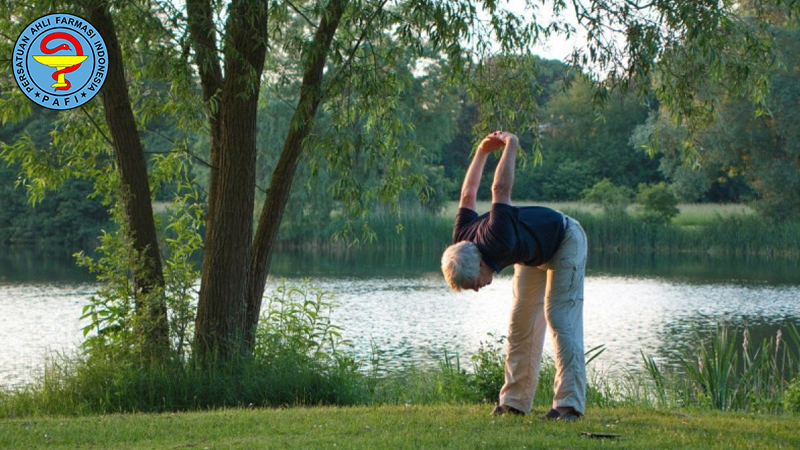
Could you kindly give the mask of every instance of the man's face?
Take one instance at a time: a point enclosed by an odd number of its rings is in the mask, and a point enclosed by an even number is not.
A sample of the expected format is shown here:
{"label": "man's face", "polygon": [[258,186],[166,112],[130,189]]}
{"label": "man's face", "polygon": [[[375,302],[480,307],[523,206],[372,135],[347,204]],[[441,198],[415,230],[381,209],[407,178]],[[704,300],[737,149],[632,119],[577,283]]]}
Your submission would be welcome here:
{"label": "man's face", "polygon": [[491,284],[493,277],[493,270],[486,264],[481,260],[480,265],[479,273],[477,279],[475,279],[472,286],[465,286],[465,289],[471,289],[477,292],[480,289],[487,285]]}

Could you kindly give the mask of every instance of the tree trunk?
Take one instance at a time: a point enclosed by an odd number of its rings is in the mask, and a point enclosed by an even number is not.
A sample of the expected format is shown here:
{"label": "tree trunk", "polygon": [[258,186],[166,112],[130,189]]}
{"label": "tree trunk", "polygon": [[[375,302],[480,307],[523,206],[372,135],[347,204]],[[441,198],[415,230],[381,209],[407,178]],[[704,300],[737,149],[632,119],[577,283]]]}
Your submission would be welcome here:
{"label": "tree trunk", "polygon": [[265,285],[269,272],[271,256],[303,147],[303,142],[312,130],[317,109],[323,97],[322,81],[323,72],[332,41],[346,6],[348,0],[330,0],[317,30],[309,51],[304,55],[305,69],[300,96],[279,161],[274,171],[260,217],[252,252],[252,261],[248,279],[249,283],[247,301],[245,338],[249,348],[253,348],[256,328],[259,319]]}
{"label": "tree trunk", "polygon": [[[204,101],[208,108],[207,117],[209,125],[210,163],[210,180],[209,192],[217,190],[217,185],[220,154],[220,126],[214,106],[219,100],[224,80],[219,60],[219,54],[217,46],[217,35],[212,6],[209,0],[187,0],[187,7],[188,24],[191,35],[193,48],[195,49],[195,63],[198,68]],[[216,208],[215,204],[209,203],[207,211],[207,222],[214,219]]]}
{"label": "tree trunk", "polygon": [[108,52],[108,73],[101,94],[106,119],[112,139],[122,186],[122,199],[136,260],[142,267],[142,271],[134,271],[133,278],[136,300],[137,334],[142,340],[144,355],[152,361],[165,356],[169,349],[169,333],[166,302],[163,294],[164,280],[154,220],[145,158],[132,110],[125,77],[121,51],[113,22],[106,2],[94,2],[89,9],[89,19],[106,41]]}
{"label": "tree trunk", "polygon": [[225,362],[243,351],[246,312],[247,276],[250,271],[253,214],[255,190],[256,133],[256,117],[260,79],[266,54],[266,40],[267,8],[266,2],[252,1],[233,2],[226,27],[225,58],[225,79],[219,89],[216,116],[209,119],[218,126],[218,146],[214,157],[212,148],[212,177],[209,193],[209,211],[195,338],[195,354],[201,363]]}

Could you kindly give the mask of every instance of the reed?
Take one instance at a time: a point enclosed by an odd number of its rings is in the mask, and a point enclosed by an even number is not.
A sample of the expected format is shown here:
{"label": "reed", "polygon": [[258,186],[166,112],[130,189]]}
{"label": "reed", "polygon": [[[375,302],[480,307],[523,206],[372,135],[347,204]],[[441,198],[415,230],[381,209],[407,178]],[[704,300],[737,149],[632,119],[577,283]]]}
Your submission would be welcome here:
{"label": "reed", "polygon": [[[635,205],[622,214],[605,214],[594,205],[575,203],[546,203],[542,205],[561,210],[578,220],[586,231],[591,251],[624,254],[665,254],[678,253],[770,258],[775,257],[800,257],[800,223],[767,223],[745,206],[737,205],[681,205],[682,214],[666,225],[651,224],[639,219]],[[405,209],[398,214],[376,213],[351,225],[354,230],[367,229],[374,233],[374,240],[359,242],[383,249],[402,249],[406,251],[441,251],[451,242],[453,222],[458,205],[450,203],[443,214],[434,214],[420,208]],[[336,241],[331,238],[345,223],[337,219],[326,228],[316,230],[316,234],[299,240],[282,240],[283,247],[297,247],[334,249],[350,247],[354,241],[346,239]],[[487,211],[490,205],[483,201],[479,206],[479,211]],[[523,207],[531,202],[522,202]]]}
{"label": "reed", "polygon": [[645,406],[653,400],[653,405],[667,408],[685,406],[705,407],[713,409],[764,412],[778,412],[796,407],[787,396],[792,385],[800,380],[800,333],[795,326],[789,325],[773,337],[764,339],[758,343],[751,342],[749,330],[745,329],[740,340],[738,330],[721,327],[706,340],[696,337],[699,343],[696,351],[684,353],[680,359],[682,370],[666,372],[661,369],[651,356],[642,354],[646,373],[649,380],[643,396]]}
{"label": "reed", "polygon": [[769,257],[792,257],[800,255],[800,224],[794,223],[767,224],[755,215],[739,216],[733,215],[725,217],[719,216],[702,226],[684,227],[672,224],[664,225],[647,224],[631,215],[600,215],[588,214],[577,211],[567,212],[581,223],[587,234],[591,250],[624,254],[648,253],[653,254],[690,253],[716,255]]}
{"label": "reed", "polygon": [[[126,412],[149,412],[202,410],[225,407],[321,405],[421,405],[494,403],[503,382],[504,340],[494,338],[482,344],[471,361],[462,361],[458,354],[443,350],[436,369],[413,368],[387,373],[380,368],[379,350],[375,348],[368,368],[342,349],[340,330],[328,319],[335,305],[329,294],[305,285],[279,287],[269,298],[270,307],[261,324],[255,356],[208,367],[177,359],[146,367],[116,352],[95,352],[76,356],[54,355],[38,382],[14,391],[0,390],[0,418],[54,415],[66,416]],[[588,407],[612,407],[623,406],[673,409],[686,407],[779,413],[785,410],[800,410],[800,331],[791,325],[761,342],[750,342],[750,334],[722,328],[705,340],[698,337],[698,350],[683,355],[681,369],[665,370],[650,356],[642,354],[645,371],[614,376],[595,371],[591,364],[603,354],[603,345],[588,350],[585,356],[590,375],[587,391]],[[551,404],[555,365],[547,356],[543,363],[533,406],[546,408]]]}

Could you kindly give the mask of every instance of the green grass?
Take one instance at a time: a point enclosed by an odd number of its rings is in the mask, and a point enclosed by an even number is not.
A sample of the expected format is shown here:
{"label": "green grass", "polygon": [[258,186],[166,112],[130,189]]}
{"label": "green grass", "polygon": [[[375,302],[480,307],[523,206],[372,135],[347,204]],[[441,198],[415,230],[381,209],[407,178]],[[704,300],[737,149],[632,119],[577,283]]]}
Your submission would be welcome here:
{"label": "green grass", "polygon": [[[514,206],[542,206],[562,211],[580,211],[586,213],[599,214],[603,213],[600,205],[580,202],[549,202],[527,201],[514,201]],[[441,215],[450,218],[454,218],[458,210],[458,201],[449,201],[445,207]],[[488,212],[491,206],[491,201],[479,201],[477,204],[477,210],[479,213]]]}
{"label": "green grass", "polygon": [[[325,449],[528,448],[583,449],[604,447],[634,449],[796,449],[800,440],[797,416],[754,415],[707,412],[668,412],[639,408],[589,409],[586,419],[573,423],[543,422],[536,419],[546,411],[540,409],[525,417],[490,417],[490,405],[444,406],[394,406],[342,408],[326,407],[279,409],[230,409],[196,413],[111,415],[74,418],[52,418],[0,421],[0,447],[7,450],[40,448],[55,449],[98,448],[129,449],[277,449],[292,448]],[[598,439],[581,436],[583,432],[616,434],[617,439]]]}
{"label": "green grass", "polygon": [[[679,215],[673,219],[672,224],[689,227],[706,225],[720,217],[725,218],[733,216],[744,216],[753,214],[754,210],[748,206],[740,204],[682,204],[678,205],[680,211]],[[543,206],[562,211],[596,215],[601,215],[603,211],[601,206],[597,204],[578,202],[547,202],[521,201],[515,206]],[[442,215],[449,218],[455,217],[458,209],[458,202],[452,201],[446,205]],[[485,212],[490,209],[491,201],[480,201],[477,206],[478,212]],[[634,204],[628,207],[627,211],[633,215],[638,211],[639,206]]]}
{"label": "green grass", "polygon": [[699,226],[706,225],[720,217],[724,218],[728,218],[732,216],[745,216],[754,214],[754,210],[748,206],[739,204],[680,204],[678,207],[680,211],[679,215],[673,219],[672,224],[680,226]]}
{"label": "green grass", "polygon": [[[668,254],[679,253],[747,257],[755,256],[767,258],[800,256],[800,236],[797,232],[799,223],[767,223],[748,206],[736,204],[679,204],[680,213],[667,225],[653,225],[641,219],[638,205],[630,205],[624,215],[607,215],[599,205],[577,202],[542,202],[520,201],[517,206],[540,205],[563,211],[580,221],[589,236],[590,251],[597,251],[620,254]],[[451,241],[453,221],[458,209],[458,202],[448,202],[440,213],[434,214],[419,209],[403,210],[399,216],[378,213],[369,217],[366,224],[362,221],[355,224],[354,230],[359,234],[365,225],[375,233],[375,240],[368,245],[386,249],[402,249],[406,251],[442,251]],[[328,228],[315,231],[314,235],[300,240],[300,246],[328,249],[347,248],[349,241],[332,242],[330,236],[342,224],[333,224]],[[491,202],[482,201],[477,204],[478,212],[487,212]]]}
{"label": "green grass", "polygon": [[[769,258],[779,256],[784,257],[800,255],[800,235],[797,231],[799,223],[767,223],[746,206],[731,204],[685,204],[679,206],[680,214],[668,225],[655,226],[644,222],[638,216],[638,205],[631,205],[625,215],[607,215],[596,205],[577,202],[555,203],[534,203],[560,210],[576,218],[587,232],[590,250],[622,254],[655,254],[688,253],[745,257],[754,256]],[[452,223],[458,207],[457,202],[450,202],[438,219]],[[490,208],[490,202],[478,202],[478,212],[485,212]],[[449,235],[440,237],[441,241],[449,241]],[[534,202],[519,202],[520,207]]]}

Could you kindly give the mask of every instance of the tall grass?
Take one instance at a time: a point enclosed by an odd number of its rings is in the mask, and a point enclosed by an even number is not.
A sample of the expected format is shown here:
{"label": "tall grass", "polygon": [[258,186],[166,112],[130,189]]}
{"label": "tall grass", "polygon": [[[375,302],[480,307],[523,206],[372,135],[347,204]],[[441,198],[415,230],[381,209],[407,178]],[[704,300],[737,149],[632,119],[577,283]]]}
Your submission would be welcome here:
{"label": "tall grass", "polygon": [[330,323],[329,314],[334,305],[328,294],[306,285],[290,286],[283,284],[268,299],[269,307],[259,325],[254,356],[211,365],[195,365],[191,359],[174,358],[155,365],[141,365],[139,360],[119,351],[92,347],[91,351],[75,355],[54,355],[47,363],[43,374],[35,383],[18,390],[0,392],[0,417],[9,417],[46,414],[67,415],[94,413],[178,411],[225,407],[333,404],[338,405],[364,404],[367,398],[367,385],[356,361],[339,347],[344,344],[337,327]]}
{"label": "tall grass", "polygon": [[668,253],[692,253],[716,255],[771,257],[800,255],[800,224],[794,223],[768,224],[755,215],[739,216],[719,216],[702,226],[684,227],[672,224],[666,225],[654,225],[645,223],[630,215],[611,216],[588,214],[576,210],[568,213],[578,220],[586,230],[591,250],[598,251],[633,254],[640,253],[663,254]]}
{"label": "tall grass", "polygon": [[800,382],[800,333],[795,326],[790,325],[784,330],[779,330],[776,336],[764,339],[759,343],[750,342],[750,332],[745,328],[740,346],[737,331],[722,326],[707,341],[700,340],[696,352],[684,353],[680,359],[682,370],[665,374],[651,356],[642,355],[649,379],[646,398],[663,407],[690,406],[707,407],[713,409],[773,412],[800,407],[785,400],[792,384]]}
{"label": "tall grass", "polygon": [[[639,218],[633,206],[626,214],[606,215],[596,206],[577,203],[547,203],[543,205],[562,210],[579,221],[587,233],[591,251],[597,251],[624,254],[658,254],[681,253],[735,256],[774,257],[800,256],[800,223],[768,223],[742,205],[681,205],[682,213],[667,225],[648,224]],[[400,249],[404,251],[441,250],[451,243],[453,222],[458,205],[450,203],[442,214],[434,214],[418,208],[403,211],[398,215],[383,213],[374,214],[367,220],[355,224],[355,230],[366,226],[375,233],[375,240],[369,245],[386,249]],[[305,245],[313,247],[339,248],[349,246],[347,241],[334,242],[329,238],[341,224],[334,222],[329,228],[318,230],[318,235],[305,241]],[[489,204],[484,202],[479,205],[479,211],[488,211]],[[283,244],[297,246],[298,242]]]}
{"label": "tall grass", "polygon": [[[180,411],[227,407],[316,405],[448,404],[495,403],[504,379],[504,351],[502,338],[483,342],[469,362],[443,349],[437,369],[409,369],[383,374],[378,357],[372,357],[372,370],[341,349],[344,343],[337,327],[328,319],[335,304],[329,294],[308,286],[281,286],[268,298],[270,306],[259,326],[255,356],[208,368],[177,359],[155,366],[143,366],[118,353],[93,351],[91,355],[52,357],[38,382],[16,391],[0,391],[0,418],[45,415],[77,415],[98,413]],[[587,389],[587,405],[594,407],[628,406],[670,408],[689,406],[710,409],[774,412],[800,409],[800,332],[792,325],[772,337],[753,343],[746,329],[740,346],[737,331],[722,328],[706,341],[699,339],[697,350],[683,356],[681,368],[664,371],[652,357],[643,355],[645,372],[613,376],[595,371],[590,364],[603,353],[603,345],[590,349],[585,356],[591,373]],[[546,408],[551,404],[555,368],[552,360],[544,358],[533,406]]]}

